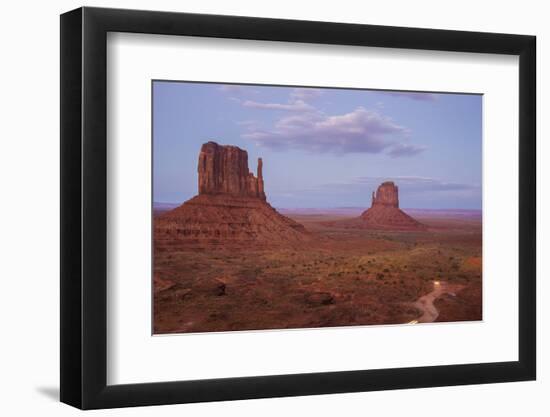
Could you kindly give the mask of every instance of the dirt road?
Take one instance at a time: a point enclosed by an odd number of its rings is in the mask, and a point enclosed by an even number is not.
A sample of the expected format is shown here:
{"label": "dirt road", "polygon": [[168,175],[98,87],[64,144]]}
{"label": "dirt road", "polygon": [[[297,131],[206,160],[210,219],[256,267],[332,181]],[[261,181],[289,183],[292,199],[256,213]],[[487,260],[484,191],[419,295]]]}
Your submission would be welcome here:
{"label": "dirt road", "polygon": [[463,286],[458,284],[452,284],[442,281],[434,281],[433,286],[433,291],[419,298],[416,302],[412,303],[412,306],[416,308],[422,312],[422,315],[417,319],[410,322],[408,324],[426,323],[433,322],[437,319],[439,312],[433,303],[441,296],[447,294],[454,296],[456,292],[463,288]]}

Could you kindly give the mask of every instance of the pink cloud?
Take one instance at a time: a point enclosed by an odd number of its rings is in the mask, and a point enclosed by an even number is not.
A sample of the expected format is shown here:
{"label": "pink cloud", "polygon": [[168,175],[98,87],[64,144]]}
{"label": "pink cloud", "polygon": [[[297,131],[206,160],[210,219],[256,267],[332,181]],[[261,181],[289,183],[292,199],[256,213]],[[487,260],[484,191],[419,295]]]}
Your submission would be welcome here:
{"label": "pink cloud", "polygon": [[284,104],[278,103],[264,103],[248,100],[242,102],[242,106],[246,107],[260,109],[274,110],[291,111],[303,112],[304,111],[311,111],[315,109],[308,104],[301,100],[292,101],[292,102]]}
{"label": "pink cloud", "polygon": [[306,101],[314,99],[322,95],[323,93],[324,92],[320,89],[314,88],[294,88],[290,95],[291,99],[298,100],[302,100]]}
{"label": "pink cloud", "polygon": [[397,143],[391,147],[388,153],[391,157],[396,157],[413,156],[419,154],[427,149],[425,146],[405,143]]}
{"label": "pink cloud", "polygon": [[395,97],[400,97],[420,101],[435,101],[438,99],[438,95],[433,93],[412,92],[404,91],[379,91],[379,93]]}
{"label": "pink cloud", "polygon": [[405,136],[409,133],[408,129],[395,123],[393,120],[374,111],[360,107],[349,113],[341,115],[327,116],[320,112],[311,112],[284,117],[278,120],[271,130],[265,130],[253,129],[242,136],[260,145],[276,149],[293,148],[316,152],[348,153],[352,152],[379,153],[396,145],[394,139]]}

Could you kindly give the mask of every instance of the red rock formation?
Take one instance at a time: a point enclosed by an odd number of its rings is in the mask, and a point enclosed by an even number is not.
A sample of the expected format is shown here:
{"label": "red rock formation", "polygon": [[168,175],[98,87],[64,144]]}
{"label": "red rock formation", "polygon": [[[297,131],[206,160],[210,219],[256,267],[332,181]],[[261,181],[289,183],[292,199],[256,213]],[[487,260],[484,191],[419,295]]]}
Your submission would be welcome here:
{"label": "red rock formation", "polygon": [[372,202],[371,206],[379,205],[382,206],[387,206],[399,208],[398,187],[392,182],[384,182],[377,188],[376,195],[373,191],[372,196]]}
{"label": "red rock formation", "polygon": [[198,181],[199,195],[206,194],[210,195],[223,194],[238,196],[258,197],[265,200],[262,172],[262,164],[261,157],[258,161],[257,178],[249,171],[248,164],[248,155],[246,151],[234,146],[221,146],[214,142],[208,142],[202,146],[199,156],[198,167]]}
{"label": "red rock formation", "polygon": [[372,202],[371,207],[361,214],[358,226],[363,227],[376,229],[397,230],[422,230],[427,227],[399,209],[398,187],[392,182],[384,182],[378,187],[376,194],[372,192]]}
{"label": "red rock formation", "polygon": [[181,246],[230,248],[236,246],[286,244],[310,240],[311,236],[302,225],[280,214],[266,200],[261,157],[258,161],[257,178],[248,170],[248,152],[235,146],[221,146],[214,142],[208,142],[202,146],[199,156],[198,171],[198,184],[199,194],[178,207],[155,218],[155,244],[160,251],[163,247],[176,245]]}

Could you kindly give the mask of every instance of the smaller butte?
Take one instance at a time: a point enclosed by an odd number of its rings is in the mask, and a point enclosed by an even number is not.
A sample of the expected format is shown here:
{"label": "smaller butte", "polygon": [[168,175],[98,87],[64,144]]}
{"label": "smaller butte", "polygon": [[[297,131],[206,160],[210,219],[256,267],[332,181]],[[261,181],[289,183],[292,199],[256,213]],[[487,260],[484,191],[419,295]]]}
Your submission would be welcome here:
{"label": "smaller butte", "polygon": [[361,223],[366,228],[389,230],[425,230],[426,226],[413,218],[404,212],[399,207],[398,187],[393,182],[389,181],[381,184],[377,189],[376,193],[372,193],[371,207],[362,213],[360,217]]}

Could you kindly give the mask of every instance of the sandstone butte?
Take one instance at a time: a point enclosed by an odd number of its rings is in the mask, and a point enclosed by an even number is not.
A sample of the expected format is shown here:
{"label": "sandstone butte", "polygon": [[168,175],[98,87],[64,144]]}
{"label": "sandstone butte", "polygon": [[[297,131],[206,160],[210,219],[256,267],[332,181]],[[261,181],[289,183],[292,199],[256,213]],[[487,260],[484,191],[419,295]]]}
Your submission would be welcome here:
{"label": "sandstone butte", "polygon": [[393,182],[389,181],[381,184],[377,189],[376,193],[372,193],[371,207],[361,214],[359,224],[366,228],[392,230],[422,230],[427,229],[425,225],[419,222],[404,212],[399,207],[398,187]]}
{"label": "sandstone butte", "polygon": [[198,194],[178,207],[155,218],[155,243],[158,247],[183,244],[200,247],[217,247],[221,248],[235,246],[285,244],[310,240],[311,236],[302,225],[278,213],[267,201],[264,187],[262,158],[258,158],[257,177],[250,172],[248,166],[248,155],[246,151],[235,146],[223,146],[211,141],[202,145],[198,160]]}

